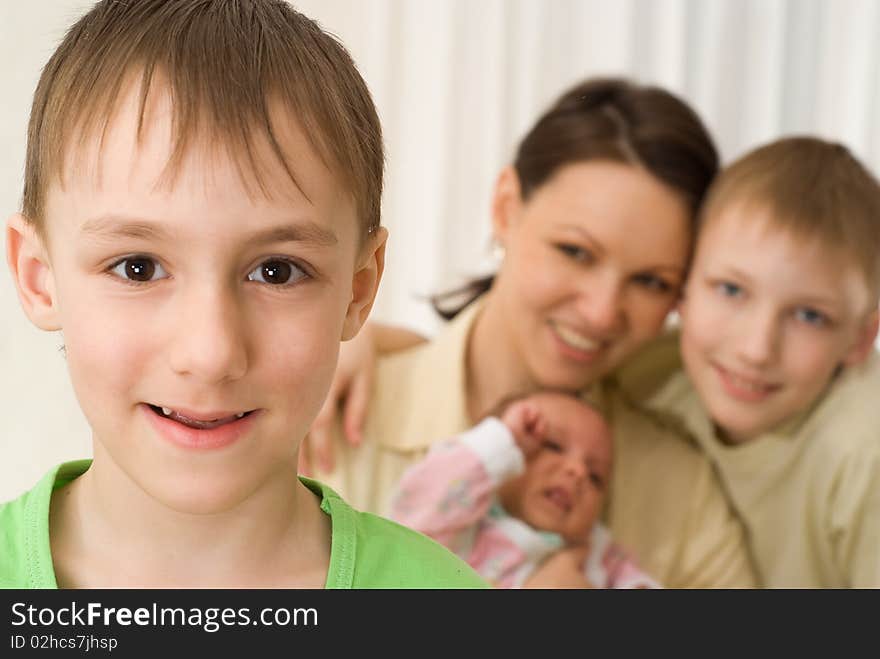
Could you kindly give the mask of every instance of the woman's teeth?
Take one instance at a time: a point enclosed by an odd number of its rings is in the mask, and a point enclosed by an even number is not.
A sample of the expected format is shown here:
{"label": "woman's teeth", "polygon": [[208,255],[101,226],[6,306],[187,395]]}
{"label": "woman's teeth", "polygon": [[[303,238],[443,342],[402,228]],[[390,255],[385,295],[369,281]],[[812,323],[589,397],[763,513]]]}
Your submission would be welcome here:
{"label": "woman's teeth", "polygon": [[562,341],[575,349],[587,352],[598,350],[601,346],[600,342],[594,340],[561,325],[553,324],[557,334]]}

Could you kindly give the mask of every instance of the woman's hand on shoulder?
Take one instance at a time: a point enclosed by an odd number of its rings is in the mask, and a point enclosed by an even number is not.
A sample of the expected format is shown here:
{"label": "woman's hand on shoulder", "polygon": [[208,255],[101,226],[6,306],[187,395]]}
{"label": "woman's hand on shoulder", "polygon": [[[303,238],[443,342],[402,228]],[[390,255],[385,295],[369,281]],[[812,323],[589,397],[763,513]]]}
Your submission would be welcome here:
{"label": "woman's hand on shoulder", "polygon": [[312,476],[315,465],[325,472],[334,468],[333,429],[337,414],[342,413],[342,426],[344,436],[349,443],[356,446],[362,442],[367,410],[372,397],[374,379],[379,355],[398,351],[425,342],[426,338],[407,330],[377,323],[367,322],[352,340],[341,343],[338,363],[330,388],[323,404],[300,448],[299,473]]}

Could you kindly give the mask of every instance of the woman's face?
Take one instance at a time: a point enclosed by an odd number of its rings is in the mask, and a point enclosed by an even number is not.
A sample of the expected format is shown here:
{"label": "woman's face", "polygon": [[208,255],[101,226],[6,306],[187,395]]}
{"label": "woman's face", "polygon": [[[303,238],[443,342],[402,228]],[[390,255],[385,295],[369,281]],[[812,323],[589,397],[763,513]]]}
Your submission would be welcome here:
{"label": "woman's face", "polygon": [[514,170],[505,170],[498,182],[493,209],[495,236],[505,248],[505,256],[492,289],[509,335],[498,340],[508,345],[528,371],[527,376],[537,386],[579,389],[606,375],[660,330],[666,316],[676,303],[685,274],[691,238],[689,209],[681,196],[640,167],[602,159],[565,165],[523,202]]}

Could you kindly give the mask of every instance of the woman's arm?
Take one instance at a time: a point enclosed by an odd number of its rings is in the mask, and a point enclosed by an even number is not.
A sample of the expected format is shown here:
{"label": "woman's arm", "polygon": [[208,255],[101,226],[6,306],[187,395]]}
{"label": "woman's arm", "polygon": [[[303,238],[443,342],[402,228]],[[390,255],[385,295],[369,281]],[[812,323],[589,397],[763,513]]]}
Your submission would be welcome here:
{"label": "woman's arm", "polygon": [[334,461],[332,435],[331,431],[335,417],[341,408],[343,419],[343,434],[351,444],[357,445],[361,442],[366,413],[372,394],[372,387],[378,356],[403,350],[427,342],[426,338],[407,329],[385,324],[368,322],[353,339],[341,344],[339,358],[333,380],[323,405],[313,423],[300,451],[299,472],[308,475],[313,473],[311,458],[315,459],[323,471],[328,472],[333,469]]}

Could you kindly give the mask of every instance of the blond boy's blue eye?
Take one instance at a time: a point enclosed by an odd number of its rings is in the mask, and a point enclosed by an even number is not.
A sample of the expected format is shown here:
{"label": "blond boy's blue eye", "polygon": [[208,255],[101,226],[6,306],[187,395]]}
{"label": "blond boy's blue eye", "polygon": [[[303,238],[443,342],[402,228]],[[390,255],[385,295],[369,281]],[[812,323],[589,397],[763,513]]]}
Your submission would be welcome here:
{"label": "blond boy's blue eye", "polygon": [[795,315],[796,319],[811,325],[820,326],[827,325],[828,319],[826,315],[811,308],[799,308],[795,310]]}
{"label": "blond boy's blue eye", "polygon": [[118,262],[111,268],[111,272],[123,279],[135,282],[146,282],[153,281],[167,277],[167,273],[161,265],[153,259],[149,257],[140,257],[139,256],[126,258]]}
{"label": "blond boy's blue eye", "polygon": [[263,262],[259,265],[247,275],[247,280],[273,285],[282,285],[291,284],[306,276],[302,269],[291,262],[283,259],[271,259]]}
{"label": "blond boy's blue eye", "polygon": [[716,285],[716,290],[723,295],[729,297],[735,297],[739,295],[742,291],[741,287],[733,283],[729,282],[721,282]]}

